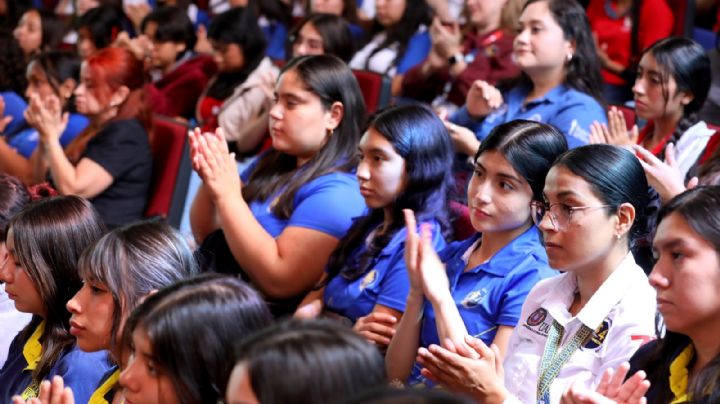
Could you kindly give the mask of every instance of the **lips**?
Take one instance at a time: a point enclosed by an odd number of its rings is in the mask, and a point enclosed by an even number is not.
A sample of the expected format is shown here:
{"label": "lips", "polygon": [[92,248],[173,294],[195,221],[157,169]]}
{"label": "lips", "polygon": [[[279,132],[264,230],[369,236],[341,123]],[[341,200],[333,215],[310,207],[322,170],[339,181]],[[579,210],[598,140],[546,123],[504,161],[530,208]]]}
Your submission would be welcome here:
{"label": "lips", "polygon": [[372,194],[374,192],[368,188],[364,187],[360,187],[360,194],[364,197],[366,197]]}
{"label": "lips", "polygon": [[476,218],[480,219],[484,219],[492,216],[487,212],[481,209],[477,208],[471,208],[471,214]]}
{"label": "lips", "polygon": [[73,320],[70,320],[69,325],[70,323],[70,334],[75,335],[77,335],[80,331],[84,330],[84,326],[83,328],[80,324]]}
{"label": "lips", "polygon": [[556,248],[560,248],[562,247],[558,244],[553,242],[544,241],[545,248],[552,248],[550,249]]}

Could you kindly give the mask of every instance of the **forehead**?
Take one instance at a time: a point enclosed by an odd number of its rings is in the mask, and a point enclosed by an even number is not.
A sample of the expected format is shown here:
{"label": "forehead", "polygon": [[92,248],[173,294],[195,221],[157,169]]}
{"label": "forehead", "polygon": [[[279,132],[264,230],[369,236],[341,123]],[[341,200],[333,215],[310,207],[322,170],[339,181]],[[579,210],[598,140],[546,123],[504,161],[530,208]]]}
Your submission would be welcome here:
{"label": "forehead", "polygon": [[699,244],[709,249],[714,250],[714,248],[695,231],[681,214],[677,212],[673,212],[667,216],[659,223],[653,242],[654,248],[661,248],[667,245],[674,244],[686,244],[691,243],[695,245]]}
{"label": "forehead", "polygon": [[31,10],[22,15],[21,20],[27,23],[35,23],[40,24],[41,22],[40,14],[36,11],[35,10]]}
{"label": "forehead", "polygon": [[149,21],[145,26],[143,33],[147,36],[151,38],[155,36],[158,27],[156,22],[152,21]]}
{"label": "forehead", "polygon": [[291,69],[281,74],[277,82],[276,89],[277,93],[290,93],[299,94],[301,93],[312,94],[306,87],[304,82],[297,73],[295,69]]}
{"label": "forehead", "polygon": [[299,32],[302,36],[315,39],[322,39],[322,38],[319,32],[312,22],[308,22],[307,23],[303,25]]}
{"label": "forehead", "polygon": [[371,127],[364,133],[361,139],[359,144],[359,148],[364,151],[375,149],[381,149],[385,151],[391,152],[395,152],[393,145],[378,131],[375,128]]}
{"label": "forehead", "polygon": [[562,198],[572,198],[584,201],[600,201],[592,187],[585,179],[573,173],[565,167],[556,165],[551,168],[547,175],[543,192],[548,199],[552,201]]}
{"label": "forehead", "polygon": [[522,12],[519,19],[520,23],[528,23],[534,21],[541,21],[547,23],[554,23],[556,24],[548,6],[548,1],[538,1],[528,5]]}
{"label": "forehead", "polygon": [[524,177],[518,173],[512,165],[503,155],[503,154],[495,150],[488,150],[479,155],[476,161],[476,165],[481,166],[486,172],[490,173],[501,172],[505,174],[509,174],[520,178]]}

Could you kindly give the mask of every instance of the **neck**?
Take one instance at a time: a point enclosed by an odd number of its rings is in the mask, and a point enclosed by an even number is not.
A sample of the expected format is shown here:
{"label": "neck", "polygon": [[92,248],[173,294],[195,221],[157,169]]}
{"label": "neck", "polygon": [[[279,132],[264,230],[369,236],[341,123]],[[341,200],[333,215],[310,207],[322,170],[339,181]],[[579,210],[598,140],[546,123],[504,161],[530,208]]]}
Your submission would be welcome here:
{"label": "neck", "polygon": [[476,32],[480,36],[486,35],[500,28],[500,14],[495,18],[493,18],[493,21],[487,21],[483,24],[479,24],[475,25]]}
{"label": "neck", "polygon": [[393,220],[393,206],[389,206],[384,208],[384,218],[383,223],[379,230],[378,234],[383,234],[391,227]]}
{"label": "neck", "polygon": [[691,339],[693,343],[695,351],[695,362],[692,371],[695,375],[717,356],[720,355],[720,339],[716,338],[720,331],[720,320],[715,316],[715,321],[703,322],[701,326],[687,334]]}
{"label": "neck", "polygon": [[105,124],[116,116],[118,112],[118,107],[108,107],[103,111],[95,115],[90,117],[90,125],[94,126],[94,127],[98,128]]}
{"label": "neck", "polygon": [[528,73],[533,85],[533,87],[527,97],[527,101],[544,96],[548,92],[564,82],[565,78],[565,74],[563,66],[562,67],[554,68],[545,69],[541,71],[532,73],[533,74]]}
{"label": "neck", "polygon": [[682,112],[670,115],[665,115],[653,121],[654,127],[653,135],[653,139],[658,141],[669,134],[674,132],[676,127],[678,123],[682,117]]}
{"label": "neck", "polygon": [[485,262],[490,259],[500,250],[507,245],[513,240],[530,228],[532,222],[528,222],[519,227],[511,230],[499,232],[489,232],[483,233],[482,241],[478,249],[472,254],[476,256],[478,262]]}
{"label": "neck", "polygon": [[[578,311],[591,299],[594,294],[609,277],[619,266],[623,259],[628,255],[628,248],[617,245],[599,262],[595,263],[581,269],[574,271],[577,281],[579,296],[579,304]],[[616,243],[626,243],[623,238]]]}

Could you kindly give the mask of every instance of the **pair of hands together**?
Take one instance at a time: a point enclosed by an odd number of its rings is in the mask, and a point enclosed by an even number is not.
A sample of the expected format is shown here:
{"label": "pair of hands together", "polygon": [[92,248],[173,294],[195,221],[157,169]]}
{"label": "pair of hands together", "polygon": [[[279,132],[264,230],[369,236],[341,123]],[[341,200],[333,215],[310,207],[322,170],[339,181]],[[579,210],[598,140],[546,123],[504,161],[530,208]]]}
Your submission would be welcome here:
{"label": "pair of hands together", "polygon": [[242,185],[238,172],[234,153],[230,153],[223,129],[218,127],[214,132],[203,133],[198,127],[189,132],[191,165],[201,178],[211,197],[216,202],[226,197],[236,197],[240,195]]}

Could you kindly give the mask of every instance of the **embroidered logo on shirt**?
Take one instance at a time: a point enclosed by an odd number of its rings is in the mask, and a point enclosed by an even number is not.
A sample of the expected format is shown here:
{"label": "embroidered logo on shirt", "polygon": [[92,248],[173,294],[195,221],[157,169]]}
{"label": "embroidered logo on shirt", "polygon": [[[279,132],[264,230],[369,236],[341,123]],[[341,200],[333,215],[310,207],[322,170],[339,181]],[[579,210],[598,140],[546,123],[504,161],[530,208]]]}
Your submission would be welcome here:
{"label": "embroidered logo on shirt", "polygon": [[482,303],[486,296],[487,296],[488,292],[486,288],[479,289],[481,290],[471,292],[462,300],[461,305],[466,308],[470,309],[475,307]]}
{"label": "embroidered logo on shirt", "polygon": [[607,317],[602,323],[593,333],[588,340],[582,347],[584,349],[596,349],[600,347],[603,343],[606,337],[612,322]]}
{"label": "embroidered logo on shirt", "polygon": [[370,271],[365,275],[360,283],[359,287],[360,291],[362,291],[367,287],[374,283],[377,277],[377,271],[378,270],[374,269]]}
{"label": "embroidered logo on shirt", "polygon": [[546,321],[548,318],[548,313],[546,309],[542,308],[539,308],[527,317],[524,327],[530,331],[543,337],[547,337],[550,329],[550,323]]}
{"label": "embroidered logo on shirt", "polygon": [[536,309],[528,318],[526,322],[527,322],[527,324],[533,327],[538,325],[544,321],[546,319],[547,315],[547,310],[543,308]]}

